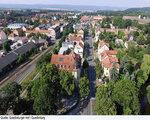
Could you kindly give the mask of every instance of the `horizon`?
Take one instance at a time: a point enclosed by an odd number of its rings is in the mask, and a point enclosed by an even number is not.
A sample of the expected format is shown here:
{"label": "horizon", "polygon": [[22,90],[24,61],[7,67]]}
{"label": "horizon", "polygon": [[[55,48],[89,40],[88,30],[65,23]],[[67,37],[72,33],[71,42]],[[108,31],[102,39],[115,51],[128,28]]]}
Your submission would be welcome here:
{"label": "horizon", "polygon": [[66,5],[83,6],[95,6],[102,7],[100,6],[116,7],[117,7],[133,8],[134,6],[134,8],[141,7],[150,7],[150,1],[148,0],[121,0],[100,0],[102,1],[95,0],[91,1],[87,0],[78,1],[80,0],[70,0],[72,1],[67,0],[63,1],[64,0],[58,0],[54,1],[48,0],[35,0],[37,1],[31,0],[25,0],[27,1],[21,0],[1,0],[0,3],[1,4],[7,4],[5,5],[9,4],[18,5],[24,4],[22,5]]}

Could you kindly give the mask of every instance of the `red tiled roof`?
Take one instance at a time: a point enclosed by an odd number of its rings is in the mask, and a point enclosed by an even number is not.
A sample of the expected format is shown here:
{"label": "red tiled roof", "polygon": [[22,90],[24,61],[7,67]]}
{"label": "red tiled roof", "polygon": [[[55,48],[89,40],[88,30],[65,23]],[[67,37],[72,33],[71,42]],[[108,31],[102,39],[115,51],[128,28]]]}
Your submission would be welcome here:
{"label": "red tiled roof", "polygon": [[52,31],[48,30],[27,30],[26,33],[50,33]]}
{"label": "red tiled roof", "polygon": [[103,51],[100,55],[101,55],[101,60],[102,60],[106,57],[108,57],[106,56],[110,57],[117,54],[117,51],[115,50],[107,50]]}
{"label": "red tiled roof", "polygon": [[110,56],[107,56],[106,58],[102,60],[102,66],[106,68],[112,68],[113,63],[117,63],[118,61],[118,59],[114,57]]}
{"label": "red tiled roof", "polygon": [[76,41],[82,41],[82,37],[80,36],[75,35],[77,34],[70,34],[68,37],[69,40]]}
{"label": "red tiled roof", "polygon": [[89,17],[87,16],[82,16],[81,19],[81,21],[88,21],[89,19]]}
{"label": "red tiled roof", "polygon": [[99,44],[100,47],[103,47],[105,44],[108,48],[109,46],[109,44],[104,41],[100,41]]}
{"label": "red tiled roof", "polygon": [[75,71],[79,68],[77,68],[77,63],[80,57],[80,56],[74,53],[72,53],[68,55],[54,54],[53,54],[51,59],[51,63],[55,65],[60,69],[71,71]]}
{"label": "red tiled roof", "polygon": [[102,20],[104,18],[101,16],[94,16],[93,19],[96,20]]}

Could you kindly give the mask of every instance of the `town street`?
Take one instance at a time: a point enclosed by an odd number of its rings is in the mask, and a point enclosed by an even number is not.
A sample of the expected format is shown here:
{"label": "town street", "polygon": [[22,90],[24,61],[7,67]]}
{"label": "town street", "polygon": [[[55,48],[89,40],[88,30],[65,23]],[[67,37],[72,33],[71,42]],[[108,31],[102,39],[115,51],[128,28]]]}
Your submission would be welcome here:
{"label": "town street", "polygon": [[93,46],[93,39],[91,35],[91,32],[90,32],[88,37],[86,37],[85,42],[86,43],[88,43],[89,44],[88,51],[85,51],[88,53],[88,57],[86,58],[89,64],[88,73],[89,80],[90,82],[90,94],[87,100],[83,102],[85,103],[82,105],[80,103],[72,110],[67,113],[67,115],[78,115],[80,114],[89,115],[90,111],[90,99],[95,97],[95,83],[96,77],[95,70],[94,66],[95,67],[94,59]]}

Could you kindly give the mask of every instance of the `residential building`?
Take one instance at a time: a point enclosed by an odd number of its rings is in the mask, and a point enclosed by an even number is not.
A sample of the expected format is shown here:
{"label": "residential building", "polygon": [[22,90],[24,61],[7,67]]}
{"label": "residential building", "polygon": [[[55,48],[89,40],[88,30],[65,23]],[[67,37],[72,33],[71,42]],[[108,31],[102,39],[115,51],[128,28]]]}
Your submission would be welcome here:
{"label": "residential building", "polygon": [[74,50],[75,53],[79,55],[80,55],[81,58],[83,58],[84,45],[80,42],[80,43],[75,45]]}
{"label": "residential building", "polygon": [[84,36],[84,31],[81,27],[81,29],[77,30],[77,35],[82,37],[83,40]]}
{"label": "residential building", "polygon": [[109,44],[104,41],[100,41],[98,45],[98,55],[100,55],[103,51],[108,50],[109,50]]}
{"label": "residential building", "polygon": [[74,53],[70,53],[69,55],[53,54],[51,58],[51,63],[55,65],[56,65],[57,68],[61,70],[65,70],[71,72],[75,79],[78,80],[79,80],[80,76],[81,59],[79,55]]}
{"label": "residential building", "polygon": [[59,54],[65,54],[69,49],[72,50],[74,49],[74,43],[71,41],[67,41],[66,39],[66,41],[62,43],[62,46],[59,51]]}
{"label": "residential building", "polygon": [[119,73],[119,65],[118,61],[119,63],[117,56],[116,58],[117,52],[116,50],[109,50],[109,44],[103,41],[100,41],[98,47],[98,53],[99,61],[100,61],[104,72],[104,76],[108,77],[109,79],[111,74],[111,70],[113,67],[117,67],[116,68],[118,71]]}
{"label": "residential building", "polygon": [[13,52],[11,52],[6,55],[2,57],[0,57],[0,77],[6,73],[7,71],[11,70],[16,63],[16,62],[18,58],[18,56]]}
{"label": "residential building", "polygon": [[10,24],[6,27],[10,29],[17,29],[25,27],[25,28],[29,26],[28,25],[23,23],[13,23],[15,24]]}

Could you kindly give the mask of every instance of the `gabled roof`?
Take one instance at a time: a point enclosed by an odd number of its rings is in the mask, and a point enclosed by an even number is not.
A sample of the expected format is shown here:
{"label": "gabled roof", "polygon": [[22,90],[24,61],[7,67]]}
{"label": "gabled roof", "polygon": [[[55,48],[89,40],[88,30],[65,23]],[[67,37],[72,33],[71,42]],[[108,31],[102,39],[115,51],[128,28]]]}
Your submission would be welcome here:
{"label": "gabled roof", "polygon": [[56,65],[57,67],[59,65],[60,67],[61,65],[64,66],[66,67],[61,68],[67,70],[72,71],[76,69],[77,69],[78,65],[78,61],[80,58],[80,56],[74,53],[72,53],[68,55],[57,54],[53,54],[51,58],[51,63]]}
{"label": "gabled roof", "polygon": [[46,33],[44,34],[49,33],[52,31],[50,30],[27,30],[26,33]]}
{"label": "gabled roof", "polygon": [[80,36],[75,35],[77,34],[70,34],[68,37],[69,40],[76,41],[82,41],[82,37]]}
{"label": "gabled roof", "polygon": [[104,41],[100,41],[99,44],[100,49],[101,48],[105,45],[108,47],[109,47],[109,44]]}
{"label": "gabled roof", "polygon": [[107,50],[103,51],[100,55],[101,55],[101,60],[105,59],[107,56],[110,57],[117,54],[117,51],[115,50]]}
{"label": "gabled roof", "polygon": [[88,21],[89,20],[89,16],[82,16],[80,20],[83,21]]}
{"label": "gabled roof", "polygon": [[14,53],[18,54],[16,55],[21,55],[25,54],[31,50],[32,48],[36,48],[37,47],[36,44],[32,42],[28,42],[28,43],[22,46],[15,50],[14,49]]}
{"label": "gabled roof", "polygon": [[117,63],[118,61],[119,60],[115,57],[109,56],[105,56],[107,57],[103,59],[102,62],[102,66],[104,66],[106,68],[112,68],[113,64],[113,63]]}
{"label": "gabled roof", "polygon": [[1,70],[13,62],[17,60],[18,57],[17,54],[13,53],[15,52],[10,52],[10,53],[3,57],[0,57],[0,70]]}

